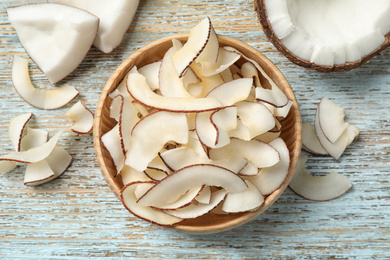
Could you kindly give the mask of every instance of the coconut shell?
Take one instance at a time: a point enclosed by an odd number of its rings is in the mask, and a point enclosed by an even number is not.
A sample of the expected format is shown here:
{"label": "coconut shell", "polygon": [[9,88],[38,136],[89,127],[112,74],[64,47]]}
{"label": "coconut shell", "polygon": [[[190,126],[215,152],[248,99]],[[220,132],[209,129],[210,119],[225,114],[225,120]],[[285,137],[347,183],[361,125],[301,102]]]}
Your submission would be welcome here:
{"label": "coconut shell", "polygon": [[271,43],[285,56],[292,62],[300,66],[320,72],[328,73],[333,72],[343,72],[350,71],[359,67],[366,63],[375,56],[385,49],[390,45],[390,31],[385,36],[385,42],[374,51],[364,57],[358,61],[341,64],[330,66],[319,65],[314,63],[307,60],[302,59],[298,57],[288,49],[284,45],[281,41],[275,34],[272,28],[271,22],[269,21],[267,11],[264,0],[254,0],[254,7],[261,25],[265,34]]}

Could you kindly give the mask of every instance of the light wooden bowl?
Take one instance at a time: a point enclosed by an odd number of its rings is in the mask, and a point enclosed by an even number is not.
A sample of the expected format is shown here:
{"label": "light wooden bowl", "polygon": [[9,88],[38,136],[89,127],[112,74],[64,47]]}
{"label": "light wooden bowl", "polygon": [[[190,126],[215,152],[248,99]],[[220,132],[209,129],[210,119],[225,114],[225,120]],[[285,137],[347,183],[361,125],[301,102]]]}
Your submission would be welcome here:
{"label": "light wooden bowl", "polygon": [[[260,65],[282,90],[293,103],[292,107],[288,116],[282,121],[283,127],[281,136],[286,143],[290,152],[290,163],[288,176],[280,187],[270,195],[266,197],[265,202],[259,209],[253,212],[239,213],[224,215],[218,215],[213,213],[209,213],[201,217],[190,220],[186,220],[171,227],[176,230],[187,233],[202,234],[222,232],[239,226],[257,217],[273,204],[286,188],[292,177],[301,149],[301,118],[298,104],[292,90],[287,81],[282,74],[270,60],[249,45],[230,37],[219,35],[219,42],[221,46],[231,46],[239,50],[245,55],[258,62]],[[115,167],[109,153],[101,142],[101,136],[112,128],[115,123],[109,116],[109,111],[111,100],[108,96],[118,85],[123,79],[128,71],[135,65],[139,67],[161,59],[166,51],[172,46],[171,39],[177,39],[184,42],[188,39],[188,34],[178,34],[163,38],[147,45],[130,55],[115,71],[103,89],[96,109],[94,123],[94,143],[97,159],[103,175],[110,188],[118,198],[123,185],[120,175],[115,178]]]}

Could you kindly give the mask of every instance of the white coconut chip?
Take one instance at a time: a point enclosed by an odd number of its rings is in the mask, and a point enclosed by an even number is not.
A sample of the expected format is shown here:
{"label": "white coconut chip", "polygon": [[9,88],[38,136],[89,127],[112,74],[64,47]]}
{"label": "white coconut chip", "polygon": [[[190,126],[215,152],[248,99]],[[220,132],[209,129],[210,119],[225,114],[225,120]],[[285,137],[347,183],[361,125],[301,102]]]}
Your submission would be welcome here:
{"label": "white coconut chip", "polygon": [[73,105],[67,112],[66,115],[70,120],[74,122],[74,125],[69,129],[74,132],[80,134],[86,134],[90,132],[92,130],[93,126],[93,121],[94,117],[92,112],[88,109],[82,101],[79,101]]}
{"label": "white coconut chip", "polygon": [[73,86],[66,84],[58,88],[54,89],[41,89],[35,88],[31,82],[29,75],[28,68],[28,60],[18,56],[14,56],[12,67],[12,79],[13,85],[20,96],[28,103],[33,106],[37,108],[49,110],[56,109],[64,106],[74,99],[79,93]]}

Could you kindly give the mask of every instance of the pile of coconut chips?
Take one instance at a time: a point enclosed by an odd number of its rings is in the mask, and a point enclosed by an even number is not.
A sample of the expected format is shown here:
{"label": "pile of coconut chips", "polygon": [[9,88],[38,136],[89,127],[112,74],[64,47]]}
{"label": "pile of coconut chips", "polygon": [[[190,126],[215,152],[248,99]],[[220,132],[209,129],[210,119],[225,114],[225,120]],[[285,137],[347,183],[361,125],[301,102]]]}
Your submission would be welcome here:
{"label": "pile of coconut chips", "polygon": [[[109,95],[112,100],[110,108],[110,117],[116,120],[115,126],[101,137],[102,142],[109,152],[116,167],[117,173],[121,175],[124,186],[120,194],[124,206],[135,216],[160,225],[169,226],[187,219],[193,219],[212,211],[219,214],[253,211],[259,208],[264,202],[264,198],[280,187],[287,175],[290,161],[289,151],[283,139],[279,137],[282,130],[281,120],[288,115],[292,103],[257,63],[230,46],[220,47],[210,20],[207,18],[191,29],[188,40],[184,44],[177,40],[172,40],[172,47],[167,51],[162,59],[139,68],[133,67],[115,90]],[[270,88],[263,88],[261,81],[268,81]]]}

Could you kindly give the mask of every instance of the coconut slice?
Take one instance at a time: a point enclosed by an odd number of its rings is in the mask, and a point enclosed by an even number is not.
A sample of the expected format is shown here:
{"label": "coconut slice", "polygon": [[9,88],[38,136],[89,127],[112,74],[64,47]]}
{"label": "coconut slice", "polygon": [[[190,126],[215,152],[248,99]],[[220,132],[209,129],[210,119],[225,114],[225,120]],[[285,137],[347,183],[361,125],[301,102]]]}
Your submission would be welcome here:
{"label": "coconut slice", "polygon": [[254,79],[242,78],[243,79],[238,79],[222,84],[210,91],[207,97],[210,98],[214,98],[221,102],[225,106],[230,106],[236,104],[236,103],[247,99],[249,95],[252,85]]}
{"label": "coconut slice", "polygon": [[153,208],[144,206],[138,203],[137,204],[137,199],[135,195],[135,190],[138,185],[149,185],[148,182],[133,182],[128,184],[121,190],[120,194],[121,200],[126,209],[132,214],[137,217],[156,224],[164,226],[171,226],[177,223],[182,221],[182,219],[167,214],[158,209]]}
{"label": "coconut slice", "polygon": [[357,128],[352,125],[349,125],[337,140],[333,143],[328,140],[324,134],[319,122],[318,109],[315,116],[315,126],[314,126],[316,134],[322,146],[327,152],[330,155],[336,159],[340,158],[340,157],[348,146],[353,142],[357,136],[359,132]]}
{"label": "coconut slice", "polygon": [[218,166],[205,164],[200,164],[196,165],[191,165],[181,169],[173,173],[158,183],[143,196],[139,201],[142,205],[152,206],[175,201],[186,192],[193,187],[199,185],[205,185],[222,187],[228,192],[238,192],[247,188],[246,183],[237,175],[231,171]]}
{"label": "coconut slice", "polygon": [[258,71],[254,65],[250,62],[245,62],[241,67],[241,73],[244,78],[253,78],[255,87],[259,87],[260,89],[261,85],[260,78],[258,74]]}
{"label": "coconut slice", "polygon": [[214,209],[216,207],[222,202],[226,195],[226,191],[222,189],[217,191],[212,194],[210,201],[208,204],[192,204],[186,207],[181,208],[176,210],[165,211],[166,213],[171,215],[174,216],[185,219],[193,219],[208,213]]}
{"label": "coconut slice", "polygon": [[327,98],[323,97],[320,102],[318,106],[318,115],[319,123],[322,132],[325,136],[330,142],[334,143],[348,127],[350,124],[344,121],[344,116],[345,116],[343,107],[339,106]]}
{"label": "coconut slice", "polygon": [[50,155],[57,143],[61,135],[64,131],[65,130],[62,130],[57,133],[47,142],[43,145],[36,147],[30,149],[26,151],[16,152],[12,152],[6,155],[4,155],[0,157],[0,161],[11,161],[25,163],[33,163],[41,161]]}
{"label": "coconut slice", "polygon": [[310,123],[303,123],[302,126],[302,149],[303,149],[311,153],[319,155],[328,155],[328,154],[319,141],[314,129]]}
{"label": "coconut slice", "polygon": [[26,151],[32,148],[37,147],[43,145],[47,142],[48,136],[48,132],[44,130],[27,127],[27,131],[26,135],[22,137],[20,145],[20,151]]}
{"label": "coconut slice", "polygon": [[265,34],[278,50],[293,62],[301,66],[314,69],[321,72],[348,71],[359,67],[390,45],[390,19],[390,2],[375,0],[370,2],[349,0],[345,1],[323,1],[319,0],[311,1],[297,0],[293,1],[281,0],[255,0],[255,6]]}
{"label": "coconut slice", "polygon": [[[198,24],[190,30],[190,33],[187,41],[181,49],[172,54],[171,58],[173,66],[174,66],[178,76],[182,77],[191,63],[197,59],[201,54],[207,46],[207,48],[215,49],[210,45],[208,47],[208,43],[211,38],[212,32],[213,30],[210,18],[205,18]],[[207,51],[207,54],[202,55],[205,57],[208,59],[213,59],[212,57],[216,57],[214,59],[215,62],[217,57],[218,52],[218,39],[215,44],[212,41],[212,44],[217,46],[216,50]],[[210,58],[206,55],[212,55]],[[204,61],[203,60],[198,61]]]}
{"label": "coconut slice", "polygon": [[70,120],[74,122],[74,125],[69,129],[74,132],[80,134],[86,134],[90,132],[92,130],[93,126],[93,118],[94,118],[93,114],[85,105],[82,101],[79,101],[73,105],[67,112],[66,115]]}
{"label": "coconut slice", "polygon": [[139,121],[134,127],[131,134],[132,140],[129,146],[129,148],[126,154],[126,164],[139,171],[144,171],[148,165],[168,141],[173,141],[180,143],[187,143],[188,139],[188,127],[185,114],[179,113],[174,113],[162,111],[158,111],[148,115]]}
{"label": "coconut slice", "polygon": [[127,80],[127,87],[129,92],[132,97],[140,103],[148,107],[153,108],[160,110],[179,112],[187,112],[187,113],[204,111],[215,110],[224,106],[215,98],[182,98],[164,97],[157,94],[152,91],[148,85],[144,76],[143,76],[138,73],[130,73]]}
{"label": "coconut slice", "polygon": [[223,203],[222,210],[228,213],[232,213],[243,212],[257,209],[259,207],[264,203],[264,197],[257,188],[257,187],[247,180],[245,181],[248,186],[248,188],[240,192],[232,193],[227,193],[226,197]]}
{"label": "coconut slice", "polygon": [[29,55],[48,78],[51,84],[56,83],[74,71],[82,61],[88,52],[96,36],[98,29],[99,19],[90,13],[80,9],[65,5],[59,4],[44,3],[40,4],[33,4],[7,8],[8,17],[15,29],[21,43]]}
{"label": "coconut slice", "polygon": [[304,166],[307,160],[307,156],[301,155],[298,161],[297,166],[292,179],[289,186],[294,192],[303,197],[310,200],[321,201],[325,201],[333,199],[338,197],[342,195],[348,191],[352,186],[350,180],[345,176],[339,174],[333,171],[327,175],[321,176],[312,176],[307,170]]}
{"label": "coconut slice", "polygon": [[259,190],[263,195],[268,195],[280,187],[280,186],[284,181],[288,173],[289,165],[290,161],[289,152],[287,147],[285,143],[282,138],[278,138],[270,143],[278,152],[280,156],[280,161],[271,167],[261,169],[258,175],[254,177],[244,177],[248,180],[254,184]]}
{"label": "coconut slice", "polygon": [[14,56],[13,60],[12,69],[12,79],[13,85],[20,96],[28,103],[33,106],[37,108],[50,110],[59,108],[64,106],[74,99],[80,93],[72,86],[67,84],[55,89],[50,89],[48,90],[35,88],[30,79],[28,69],[28,60],[18,56]]}
{"label": "coconut slice", "polygon": [[98,32],[93,44],[104,53],[110,53],[118,46],[119,46],[135,15],[140,0],[118,0],[114,1],[106,0],[85,0],[81,1],[75,0],[48,0],[51,2],[59,3],[76,7],[87,11],[97,16],[100,20]]}
{"label": "coconut slice", "polygon": [[33,114],[31,113],[26,113],[12,118],[9,125],[8,131],[10,140],[14,147],[15,151],[20,151],[21,142],[22,136],[23,131],[25,126],[31,118]]}

